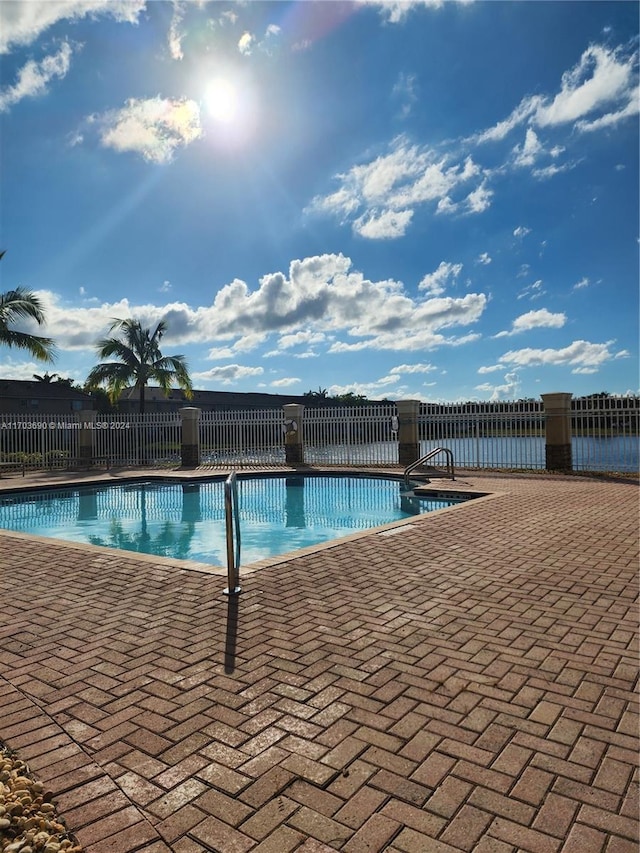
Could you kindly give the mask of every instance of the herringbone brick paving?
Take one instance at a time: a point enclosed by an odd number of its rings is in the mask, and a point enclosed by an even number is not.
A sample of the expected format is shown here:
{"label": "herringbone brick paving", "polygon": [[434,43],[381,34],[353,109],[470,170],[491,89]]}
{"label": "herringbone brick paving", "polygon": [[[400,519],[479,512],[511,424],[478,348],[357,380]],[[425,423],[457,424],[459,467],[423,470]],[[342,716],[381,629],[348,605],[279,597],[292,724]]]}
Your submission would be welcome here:
{"label": "herringbone brick paving", "polygon": [[638,850],[638,720],[637,695],[638,490],[634,484],[567,477],[493,477],[472,474],[456,485],[492,493],[491,497],[428,516],[385,534],[374,533],[246,574],[241,595],[229,601],[221,593],[226,579],[173,564],[2,533],[2,620],[0,624],[0,738],[20,753],[53,792],[68,824],[89,853],[246,853],[327,853],[337,849],[352,853],[515,853],[631,853]]}

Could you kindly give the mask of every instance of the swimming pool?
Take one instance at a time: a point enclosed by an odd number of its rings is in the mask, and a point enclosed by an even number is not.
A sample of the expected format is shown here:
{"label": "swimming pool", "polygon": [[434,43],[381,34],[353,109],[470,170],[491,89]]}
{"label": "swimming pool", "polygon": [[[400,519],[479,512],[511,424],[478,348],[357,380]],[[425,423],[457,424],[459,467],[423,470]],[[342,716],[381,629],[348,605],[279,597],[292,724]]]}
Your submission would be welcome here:
{"label": "swimming pool", "polygon": [[[0,497],[0,528],[69,541],[103,546],[152,555],[223,565],[226,561],[224,482],[220,480],[180,481],[164,479],[17,493]],[[241,560],[244,565],[423,513],[460,503],[458,498],[418,498],[397,479],[355,475],[288,475],[239,476],[237,480],[242,538]]]}

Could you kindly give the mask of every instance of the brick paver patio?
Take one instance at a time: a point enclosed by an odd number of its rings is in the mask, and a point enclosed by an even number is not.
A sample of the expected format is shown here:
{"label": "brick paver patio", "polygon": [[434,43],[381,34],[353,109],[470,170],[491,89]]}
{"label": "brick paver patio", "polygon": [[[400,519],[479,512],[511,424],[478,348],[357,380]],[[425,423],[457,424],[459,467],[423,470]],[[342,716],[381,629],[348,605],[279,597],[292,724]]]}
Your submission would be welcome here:
{"label": "brick paver patio", "polygon": [[[246,853],[377,853],[511,853],[638,853],[638,720],[637,695],[638,489],[635,484],[570,477],[463,474],[456,486],[493,493],[490,497],[415,520],[389,534],[374,533],[245,574],[242,595],[230,601],[221,594],[227,578],[183,568],[180,564],[79,547],[13,534],[1,534],[0,738],[19,753],[50,788],[67,823],[89,853]],[[1,485],[22,485],[18,477]]]}

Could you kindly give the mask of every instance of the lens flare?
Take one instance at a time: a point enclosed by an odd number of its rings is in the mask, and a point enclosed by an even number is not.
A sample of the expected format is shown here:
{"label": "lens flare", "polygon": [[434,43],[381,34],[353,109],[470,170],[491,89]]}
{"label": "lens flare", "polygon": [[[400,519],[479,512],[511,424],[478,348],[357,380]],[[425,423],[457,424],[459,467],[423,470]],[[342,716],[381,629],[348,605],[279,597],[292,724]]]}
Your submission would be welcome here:
{"label": "lens flare", "polygon": [[221,78],[211,81],[207,87],[204,98],[208,112],[214,119],[225,124],[233,122],[236,118],[238,114],[238,94],[234,85],[227,80]]}

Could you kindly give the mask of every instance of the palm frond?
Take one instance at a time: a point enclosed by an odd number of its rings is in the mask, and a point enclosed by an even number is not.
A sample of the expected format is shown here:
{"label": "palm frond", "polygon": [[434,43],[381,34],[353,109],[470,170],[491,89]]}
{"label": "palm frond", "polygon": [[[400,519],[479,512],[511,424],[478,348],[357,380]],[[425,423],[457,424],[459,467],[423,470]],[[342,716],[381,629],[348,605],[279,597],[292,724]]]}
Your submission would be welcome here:
{"label": "palm frond", "polygon": [[33,335],[6,328],[0,328],[0,343],[9,347],[13,347],[25,350],[38,359],[45,362],[54,362],[56,355],[56,348],[53,340],[49,338]]}
{"label": "palm frond", "polygon": [[41,326],[45,321],[44,310],[41,302],[37,296],[30,291],[23,288],[17,288],[0,294],[0,317],[3,322],[7,323],[20,318],[29,318],[33,319]]}

